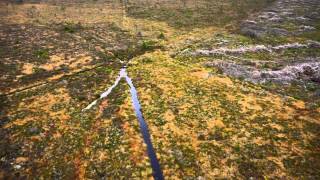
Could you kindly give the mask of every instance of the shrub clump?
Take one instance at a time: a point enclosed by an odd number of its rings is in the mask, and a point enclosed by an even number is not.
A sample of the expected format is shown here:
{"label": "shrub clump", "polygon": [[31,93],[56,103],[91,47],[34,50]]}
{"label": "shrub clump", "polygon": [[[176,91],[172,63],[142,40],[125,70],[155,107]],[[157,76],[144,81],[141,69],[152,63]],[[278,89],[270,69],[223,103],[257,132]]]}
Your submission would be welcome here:
{"label": "shrub clump", "polygon": [[82,25],[79,23],[76,24],[71,22],[65,22],[63,25],[63,31],[69,33],[74,33],[82,28]]}
{"label": "shrub clump", "polygon": [[49,59],[49,50],[47,49],[39,49],[35,51],[34,54],[38,59],[42,60]]}

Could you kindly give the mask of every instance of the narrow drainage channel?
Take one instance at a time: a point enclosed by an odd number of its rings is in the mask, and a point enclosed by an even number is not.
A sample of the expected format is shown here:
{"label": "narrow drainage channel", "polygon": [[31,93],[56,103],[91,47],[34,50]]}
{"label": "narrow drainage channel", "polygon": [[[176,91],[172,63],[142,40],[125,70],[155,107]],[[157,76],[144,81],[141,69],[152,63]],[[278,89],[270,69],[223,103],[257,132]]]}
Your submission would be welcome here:
{"label": "narrow drainage channel", "polygon": [[104,98],[107,97],[118,84],[122,78],[125,78],[130,88],[130,92],[133,105],[135,112],[139,122],[140,128],[140,130],[143,136],[144,142],[146,143],[147,147],[147,151],[151,164],[151,165],[153,172],[153,176],[155,180],[163,180],[164,178],[162,173],[161,168],[155,153],[151,140],[148,128],[141,111],[141,106],[138,98],[137,91],[132,82],[131,78],[127,75],[126,68],[121,68],[119,75],[114,84],[108,89],[103,93],[102,93],[98,99],[94,101],[85,108],[82,110],[85,111],[90,109],[95,105],[96,105],[99,100]]}
{"label": "narrow drainage channel", "polygon": [[119,75],[116,80],[114,84],[108,89],[100,95],[100,97],[91,103],[85,108],[81,111],[85,111],[90,109],[95,105],[96,105],[99,100],[107,97],[118,84],[122,78],[127,76],[126,70],[125,68],[121,68]]}

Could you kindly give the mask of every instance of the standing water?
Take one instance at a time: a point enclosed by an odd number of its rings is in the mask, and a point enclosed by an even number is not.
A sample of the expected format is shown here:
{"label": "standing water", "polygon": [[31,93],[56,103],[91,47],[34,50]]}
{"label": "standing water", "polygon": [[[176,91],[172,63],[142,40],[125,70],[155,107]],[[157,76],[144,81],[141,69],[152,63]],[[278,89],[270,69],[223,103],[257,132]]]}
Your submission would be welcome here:
{"label": "standing water", "polygon": [[122,68],[118,77],[115,82],[108,90],[101,94],[101,95],[98,99],[94,101],[85,108],[84,107],[83,111],[91,109],[93,106],[97,104],[98,100],[107,97],[118,84],[122,78],[125,78],[130,88],[130,92],[134,109],[139,122],[140,128],[140,130],[143,136],[144,142],[146,143],[147,147],[147,151],[151,164],[153,172],[153,176],[155,180],[160,180],[164,179],[163,176],[157,157],[152,144],[148,128],[141,111],[141,106],[138,97],[137,92],[130,77],[127,75],[126,68]]}
{"label": "standing water", "polygon": [[127,75],[125,67],[124,69],[123,67],[120,71],[120,73],[114,84],[108,89],[103,93],[100,96],[100,97],[91,103],[85,108],[82,111],[88,110],[92,108],[93,106],[97,104],[98,100],[102,99],[108,96],[112,91],[118,84],[120,81],[122,77],[126,77]]}

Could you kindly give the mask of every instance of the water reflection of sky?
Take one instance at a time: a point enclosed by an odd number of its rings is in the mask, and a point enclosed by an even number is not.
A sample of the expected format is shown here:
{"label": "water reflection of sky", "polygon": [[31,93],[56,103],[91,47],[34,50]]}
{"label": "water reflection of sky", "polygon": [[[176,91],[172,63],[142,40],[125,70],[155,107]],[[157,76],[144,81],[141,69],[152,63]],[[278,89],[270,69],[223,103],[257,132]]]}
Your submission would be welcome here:
{"label": "water reflection of sky", "polygon": [[141,107],[136,89],[133,84],[132,79],[127,75],[126,68],[121,68],[119,75],[116,80],[115,83],[104,92],[100,95],[100,97],[91,103],[85,108],[84,107],[83,111],[91,109],[93,106],[97,104],[99,100],[107,97],[118,84],[122,78],[125,78],[127,83],[128,84],[130,88],[130,92],[134,109],[139,122],[140,128],[140,130],[143,136],[144,142],[146,143],[147,147],[147,151],[151,164],[153,171],[153,176],[156,180],[160,180],[164,179],[163,176],[160,165],[156,156],[151,140],[147,124],[146,123],[142,114]]}

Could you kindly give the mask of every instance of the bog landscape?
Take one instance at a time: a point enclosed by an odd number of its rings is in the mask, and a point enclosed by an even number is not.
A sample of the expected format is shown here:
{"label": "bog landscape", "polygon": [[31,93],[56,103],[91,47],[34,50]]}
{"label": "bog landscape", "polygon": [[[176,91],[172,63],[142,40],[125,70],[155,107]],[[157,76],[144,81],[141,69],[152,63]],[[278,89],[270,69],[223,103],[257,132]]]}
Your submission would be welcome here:
{"label": "bog landscape", "polygon": [[0,0],[0,179],[186,179],[190,180],[233,179],[320,179],[320,0],[10,0]]}

